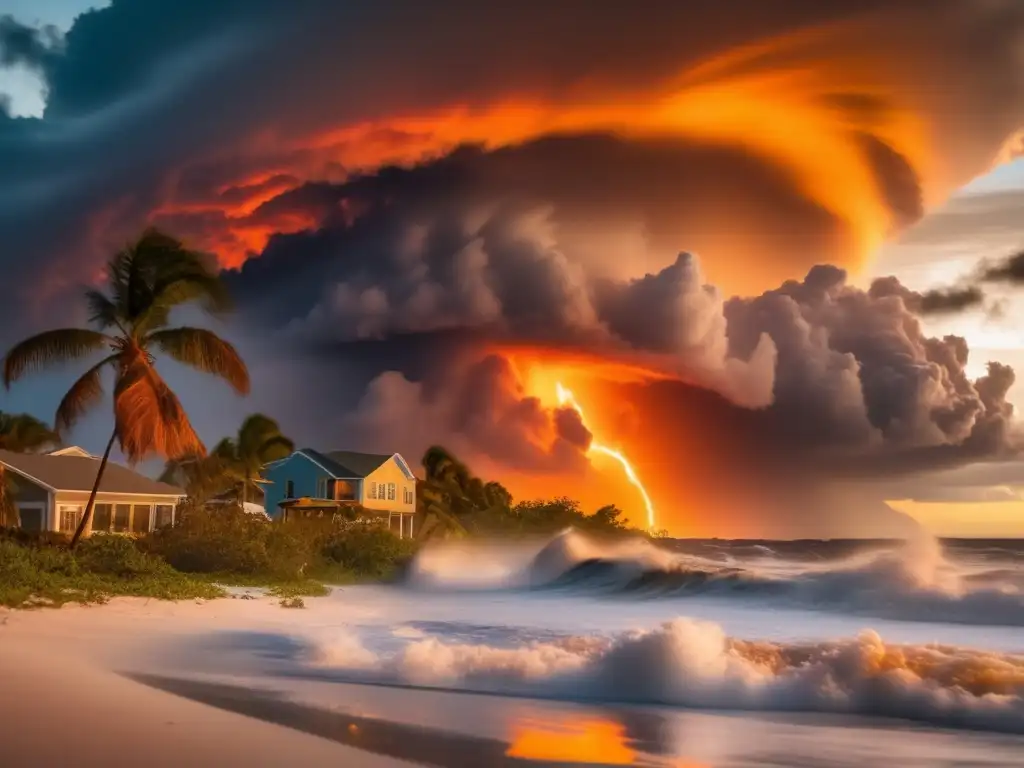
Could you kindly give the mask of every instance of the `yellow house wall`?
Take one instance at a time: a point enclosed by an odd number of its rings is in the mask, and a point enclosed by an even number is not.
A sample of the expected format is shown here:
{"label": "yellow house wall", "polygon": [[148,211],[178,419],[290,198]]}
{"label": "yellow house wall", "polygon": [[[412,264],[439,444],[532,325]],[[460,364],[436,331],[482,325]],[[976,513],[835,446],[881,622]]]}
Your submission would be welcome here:
{"label": "yellow house wall", "polygon": [[[408,479],[399,466],[395,459],[391,459],[365,478],[362,484],[362,506],[369,509],[409,514],[415,513],[415,480]],[[394,500],[388,500],[386,496],[387,483],[395,483],[396,491]],[[370,498],[370,487],[373,482],[378,484],[378,494],[385,498]],[[412,491],[412,503],[404,503],[404,488]],[[379,492],[382,483],[385,489],[384,495]]]}

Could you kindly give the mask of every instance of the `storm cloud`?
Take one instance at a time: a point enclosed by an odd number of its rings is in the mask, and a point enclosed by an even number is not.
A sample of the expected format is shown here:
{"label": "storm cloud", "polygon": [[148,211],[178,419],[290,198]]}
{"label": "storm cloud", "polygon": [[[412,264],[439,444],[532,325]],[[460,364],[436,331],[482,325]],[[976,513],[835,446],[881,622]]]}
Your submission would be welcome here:
{"label": "storm cloud", "polygon": [[[255,386],[282,396],[304,430],[301,442],[415,452],[436,441],[513,471],[581,477],[593,432],[577,415],[542,401],[503,349],[522,344],[570,358],[586,354],[640,372],[639,381],[606,380],[600,416],[616,412],[615,433],[653,477],[675,477],[659,456],[694,456],[682,474],[703,502],[729,486],[728,469],[738,467],[774,515],[793,514],[791,530],[812,531],[814,521],[831,521],[838,483],[1006,458],[1018,450],[1006,393],[1014,374],[996,363],[977,381],[968,377],[966,342],[924,334],[918,316],[970,306],[983,299],[973,286],[920,293],[889,280],[862,291],[849,283],[885,239],[916,220],[999,157],[1024,122],[1024,70],[1019,66],[1024,10],[1018,3],[898,0],[695,0],[644,0],[622,7],[574,0],[552,3],[277,0],[115,0],[109,7],[82,15],[62,39],[7,18],[0,22],[0,66],[29,66],[46,82],[47,104],[42,117],[14,119],[0,111],[0,234],[6,279],[0,286],[4,343],[29,330],[85,319],[71,297],[95,277],[105,256],[148,223],[159,224],[218,256],[239,299],[239,318],[229,332],[247,338],[267,379]],[[237,424],[208,422],[217,437]],[[292,383],[317,395],[286,395]],[[722,495],[722,510],[743,506]]]}

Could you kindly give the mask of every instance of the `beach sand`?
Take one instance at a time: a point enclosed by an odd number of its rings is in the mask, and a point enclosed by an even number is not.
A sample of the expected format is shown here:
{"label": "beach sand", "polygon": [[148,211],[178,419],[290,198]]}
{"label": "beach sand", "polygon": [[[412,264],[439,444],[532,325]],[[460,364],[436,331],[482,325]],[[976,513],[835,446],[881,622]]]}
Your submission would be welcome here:
{"label": "beach sand", "polygon": [[195,631],[223,621],[260,625],[286,621],[285,610],[268,598],[253,600],[221,600],[202,604],[120,599],[104,606],[0,612],[0,732],[0,764],[6,767],[90,765],[117,766],[283,766],[394,766],[397,762],[259,719],[208,706],[123,676],[119,671],[136,667],[155,637]]}

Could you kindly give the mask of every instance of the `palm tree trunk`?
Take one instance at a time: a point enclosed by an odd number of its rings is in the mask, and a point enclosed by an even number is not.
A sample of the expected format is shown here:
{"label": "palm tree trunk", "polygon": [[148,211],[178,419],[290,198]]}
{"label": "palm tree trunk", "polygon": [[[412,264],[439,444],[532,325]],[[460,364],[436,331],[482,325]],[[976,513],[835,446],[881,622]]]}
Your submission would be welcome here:
{"label": "palm tree trunk", "polygon": [[241,505],[244,512],[245,509],[245,505],[247,501],[248,488],[250,481],[250,476],[247,470],[244,476],[242,492],[241,499]]}
{"label": "palm tree trunk", "polygon": [[116,427],[107,445],[99,466],[93,488],[81,520],[68,548],[73,550],[81,538],[91,532],[91,520],[96,498],[102,478],[106,468],[113,445],[117,436]]}
{"label": "palm tree trunk", "polygon": [[9,485],[5,466],[0,463],[0,527],[8,527],[17,528],[21,526],[20,516],[16,501]]}

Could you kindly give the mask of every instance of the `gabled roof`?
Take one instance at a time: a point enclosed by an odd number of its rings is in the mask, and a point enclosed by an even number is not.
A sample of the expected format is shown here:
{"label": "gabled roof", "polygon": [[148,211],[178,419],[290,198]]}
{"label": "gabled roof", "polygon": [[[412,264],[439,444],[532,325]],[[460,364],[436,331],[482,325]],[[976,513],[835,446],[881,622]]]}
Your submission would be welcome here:
{"label": "gabled roof", "polygon": [[308,448],[303,448],[295,453],[303,455],[308,459],[319,465],[336,479],[360,479],[365,478],[391,459],[397,457],[405,472],[404,462],[398,454],[373,454],[350,451],[332,451],[324,453]]}
{"label": "gabled roof", "polygon": [[47,452],[50,456],[64,456],[66,455],[90,458],[97,458],[77,445],[63,448]]}
{"label": "gabled roof", "polygon": [[[55,491],[91,491],[101,459],[68,453],[63,455],[22,453],[0,450],[0,461],[14,472],[43,487]],[[119,464],[108,462],[99,490],[104,493],[163,496],[185,496],[186,492],[180,488],[151,479]]]}

